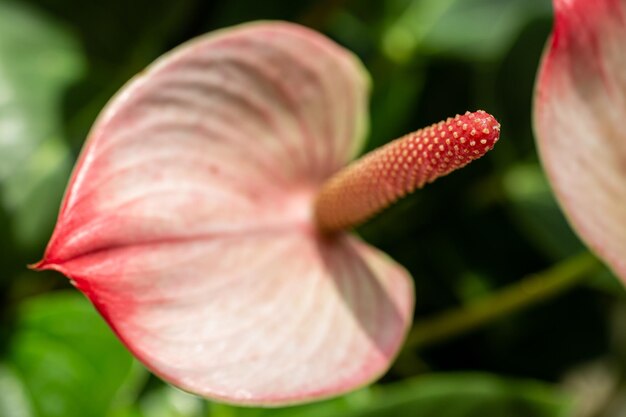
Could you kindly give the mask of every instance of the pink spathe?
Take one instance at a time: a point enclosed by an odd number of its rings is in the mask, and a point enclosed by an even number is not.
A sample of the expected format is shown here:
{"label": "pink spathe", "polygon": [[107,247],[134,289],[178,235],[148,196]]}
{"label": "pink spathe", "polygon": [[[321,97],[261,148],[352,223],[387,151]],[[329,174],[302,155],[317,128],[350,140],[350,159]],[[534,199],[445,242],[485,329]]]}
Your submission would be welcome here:
{"label": "pink spathe", "polygon": [[373,381],[386,371],[400,347],[413,317],[413,289],[410,275],[390,258],[344,231],[327,237],[318,232],[313,220],[313,199],[321,184],[358,154],[367,129],[369,77],[356,57],[318,33],[293,24],[270,22],[248,24],[202,36],[165,55],[125,86],[107,106],[92,129],[68,186],[56,227],[42,261],[35,267],[60,271],[88,296],[123,342],[149,369],[170,383],[197,394],[229,402],[265,405],[283,405],[338,395]]}
{"label": "pink spathe", "polygon": [[537,81],[534,109],[535,127],[540,156],[556,194],[573,227],[581,237],[622,279],[626,280],[626,133],[624,126],[626,118],[626,0],[555,0],[555,21],[553,34],[546,48]]}

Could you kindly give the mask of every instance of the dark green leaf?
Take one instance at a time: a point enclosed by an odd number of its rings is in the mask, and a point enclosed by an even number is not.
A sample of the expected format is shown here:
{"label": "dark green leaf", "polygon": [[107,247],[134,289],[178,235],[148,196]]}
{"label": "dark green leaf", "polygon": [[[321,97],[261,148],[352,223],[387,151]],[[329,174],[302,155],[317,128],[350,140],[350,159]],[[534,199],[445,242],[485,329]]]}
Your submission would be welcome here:
{"label": "dark green leaf", "polygon": [[503,180],[504,189],[522,229],[537,245],[544,248],[547,253],[558,259],[567,257],[584,250],[584,246],[577,237],[570,227],[553,195],[547,180],[538,164],[523,164],[509,169]]}
{"label": "dark green leaf", "polygon": [[551,386],[532,381],[510,380],[487,374],[471,373],[431,374],[398,383],[380,386],[358,392],[341,398],[320,403],[277,410],[260,410],[219,406],[213,406],[210,417],[263,417],[267,416],[312,417],[359,417],[382,416],[389,417],[400,416],[425,417],[560,417],[569,415],[570,405],[568,398]]}
{"label": "dark green leaf", "polygon": [[531,19],[547,16],[551,14],[550,2],[542,0],[457,0],[452,2],[450,6],[432,28],[424,37],[421,47],[429,52],[451,54],[462,57],[470,61],[494,59],[505,53],[515,40],[521,30]]}
{"label": "dark green leaf", "polygon": [[54,293],[32,299],[21,305],[16,331],[9,346],[9,358],[27,388],[38,417],[94,417],[105,416],[115,395],[130,370],[131,357],[90,304],[79,293]]}

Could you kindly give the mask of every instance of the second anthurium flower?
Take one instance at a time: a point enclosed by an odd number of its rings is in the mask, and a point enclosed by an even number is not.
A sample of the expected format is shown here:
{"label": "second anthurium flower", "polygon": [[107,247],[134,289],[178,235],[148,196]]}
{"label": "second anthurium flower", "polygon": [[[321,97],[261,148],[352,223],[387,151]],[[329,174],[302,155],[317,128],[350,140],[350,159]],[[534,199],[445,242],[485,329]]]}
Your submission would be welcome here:
{"label": "second anthurium flower", "polygon": [[626,132],[624,128],[626,119],[626,0],[554,0],[555,18],[553,33],[546,48],[537,81],[534,109],[535,128],[541,159],[557,196],[572,225],[584,241],[626,282]]}
{"label": "second anthurium flower", "polygon": [[368,75],[356,57],[320,34],[294,24],[269,22],[249,24],[212,33],[187,43],[158,60],[121,90],[105,108],[92,130],[69,183],[54,232],[38,269],[53,269],[64,273],[93,303],[128,348],[158,376],[190,392],[233,403],[276,405],[302,402],[337,395],[371,382],[385,372],[400,348],[412,320],[414,300],[412,280],[407,271],[384,254],[345,231],[403,196],[485,154],[499,138],[499,124],[485,112],[467,113],[400,138],[343,168],[359,152],[367,129]]}

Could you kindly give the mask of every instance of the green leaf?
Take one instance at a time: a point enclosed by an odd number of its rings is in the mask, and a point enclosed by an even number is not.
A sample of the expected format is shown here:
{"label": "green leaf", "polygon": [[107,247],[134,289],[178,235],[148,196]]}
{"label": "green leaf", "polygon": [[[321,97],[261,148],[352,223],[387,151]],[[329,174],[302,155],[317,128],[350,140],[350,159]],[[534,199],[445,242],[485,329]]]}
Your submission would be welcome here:
{"label": "green leaf", "polygon": [[533,381],[503,379],[493,375],[477,373],[432,374],[392,384],[378,386],[357,392],[341,398],[314,404],[275,410],[249,409],[218,405],[213,406],[209,415],[213,417],[310,417],[372,417],[376,416],[387,417],[401,416],[422,417],[563,417],[569,415],[570,403],[568,398],[551,386]]}
{"label": "green leaf", "polygon": [[83,64],[78,46],[71,36],[58,25],[33,9],[17,3],[0,2],[0,203],[14,218],[13,231],[19,243],[30,246],[49,233],[62,193],[64,183],[69,173],[72,159],[69,150],[62,138],[60,106],[64,91],[81,75]]}
{"label": "green leaf", "polygon": [[503,179],[504,190],[512,206],[515,219],[519,221],[521,229],[535,244],[556,259],[560,259],[571,256],[584,250],[584,246],[570,227],[561,210],[539,165],[535,163],[517,165],[507,171]]}
{"label": "green leaf", "polygon": [[567,399],[550,386],[531,381],[510,380],[487,374],[461,373],[457,374],[436,374],[410,380],[397,384],[393,390],[380,390],[375,397],[379,404],[362,412],[356,412],[351,415],[361,417],[378,415],[393,416],[411,415],[418,417],[441,417],[490,416],[524,417],[565,416],[569,407]]}
{"label": "green leaf", "polygon": [[413,2],[398,22],[390,28],[384,39],[383,46],[389,57],[404,60],[417,50],[433,53],[459,56],[470,61],[488,60],[500,57],[512,44],[525,24],[536,18],[551,15],[550,3],[543,0],[442,0],[434,2],[423,0]]}
{"label": "green leaf", "polygon": [[139,407],[142,417],[202,417],[206,415],[205,410],[205,401],[198,397],[184,392],[171,386],[163,385],[147,394],[140,402]]}
{"label": "green leaf", "polygon": [[408,61],[419,48],[421,48],[425,38],[437,23],[453,5],[461,0],[445,0],[433,1],[415,0],[410,2],[403,12],[388,26],[383,35],[381,42],[382,51],[393,61],[401,63]]}
{"label": "green leaf", "polygon": [[7,365],[0,363],[0,416],[5,417],[29,417],[33,416],[29,401],[28,400],[26,390],[22,382],[11,368]]}
{"label": "green leaf", "polygon": [[[513,216],[518,223],[521,231],[539,248],[556,260],[563,259],[585,251],[585,246],[570,227],[553,194],[549,184],[540,166],[536,163],[516,165],[506,173],[503,179],[504,190],[511,205]],[[620,281],[607,269],[603,269],[591,277],[586,283],[594,288],[618,295],[624,295],[624,288]]]}
{"label": "green leaf", "polygon": [[16,328],[9,345],[8,358],[26,386],[38,417],[92,417],[105,416],[120,386],[128,374],[131,366],[131,357],[90,304],[78,293],[54,293],[29,300],[21,305]]}

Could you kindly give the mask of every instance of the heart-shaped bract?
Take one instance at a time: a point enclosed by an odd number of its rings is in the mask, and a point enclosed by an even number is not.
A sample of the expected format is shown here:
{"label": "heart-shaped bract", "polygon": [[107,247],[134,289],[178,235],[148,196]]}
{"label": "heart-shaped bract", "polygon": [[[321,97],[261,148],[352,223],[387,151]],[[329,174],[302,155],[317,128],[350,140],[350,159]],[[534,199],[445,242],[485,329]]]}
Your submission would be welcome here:
{"label": "heart-shaped bract", "polygon": [[547,45],[538,77],[534,107],[535,126],[540,155],[556,194],[573,226],[585,242],[608,263],[617,275],[626,281],[626,131],[624,125],[626,118],[626,0],[554,0],[556,17],[553,34]]}
{"label": "heart-shaped bract", "polygon": [[89,297],[127,347],[149,368],[164,379],[191,392],[229,402],[271,405],[295,403],[339,394],[368,383],[385,372],[402,343],[412,317],[413,297],[412,280],[405,270],[382,253],[344,232],[323,236],[313,224],[313,199],[322,183],[358,153],[366,129],[368,76],[355,56],[316,32],[289,23],[252,23],[212,33],[192,41],[162,57],[122,89],[107,106],[93,127],[70,181],[52,238],[38,268],[59,270]]}

